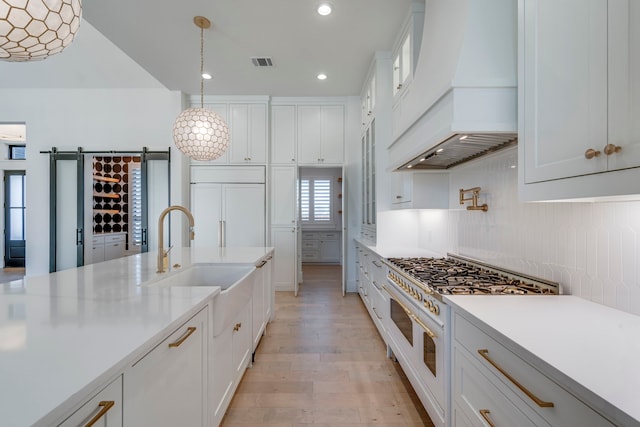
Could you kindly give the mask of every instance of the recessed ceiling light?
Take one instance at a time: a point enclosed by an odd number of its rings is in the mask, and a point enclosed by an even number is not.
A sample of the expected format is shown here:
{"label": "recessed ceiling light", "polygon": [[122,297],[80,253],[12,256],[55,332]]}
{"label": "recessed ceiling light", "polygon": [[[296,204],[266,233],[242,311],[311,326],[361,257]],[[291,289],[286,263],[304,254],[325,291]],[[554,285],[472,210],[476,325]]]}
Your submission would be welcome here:
{"label": "recessed ceiling light", "polygon": [[444,151],[444,148],[439,148],[441,149],[436,150],[436,153],[440,153]]}
{"label": "recessed ceiling light", "polygon": [[467,139],[468,137],[468,135],[463,135],[458,139],[462,141],[463,140]]}
{"label": "recessed ceiling light", "polygon": [[332,13],[332,5],[329,3],[321,3],[317,8],[317,13],[323,16],[326,16]]}
{"label": "recessed ceiling light", "polygon": [[419,160],[421,162],[422,162],[426,160],[426,157],[424,157]]}
{"label": "recessed ceiling light", "polygon": [[409,168],[409,169],[413,167],[413,165],[408,165],[407,168]]}
{"label": "recessed ceiling light", "polygon": [[317,79],[321,80],[325,80],[327,79],[327,75],[323,73],[317,75]]}
{"label": "recessed ceiling light", "polygon": [[212,79],[212,75],[208,73],[207,74],[206,72],[202,74],[202,78],[206,79],[209,80],[207,79]]}

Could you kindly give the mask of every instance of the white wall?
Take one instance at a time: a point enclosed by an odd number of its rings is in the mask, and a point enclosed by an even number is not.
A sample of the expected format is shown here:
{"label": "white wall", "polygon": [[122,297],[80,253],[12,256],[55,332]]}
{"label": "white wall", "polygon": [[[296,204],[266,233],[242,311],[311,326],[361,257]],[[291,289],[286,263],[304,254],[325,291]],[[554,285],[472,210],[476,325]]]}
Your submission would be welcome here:
{"label": "white wall", "polygon": [[[635,314],[640,313],[640,202],[556,203],[523,203],[517,200],[517,150],[513,148],[470,162],[451,170],[450,189],[481,187],[480,203],[488,203],[489,212],[469,211],[459,208],[457,191],[451,190],[450,209],[447,216],[422,218],[417,221],[419,232],[414,240],[419,247],[430,249],[432,244],[424,241],[425,233],[448,224],[448,250],[510,269],[559,282],[562,293],[574,295]],[[410,212],[392,212],[385,217],[386,224],[399,224],[402,219],[405,229]],[[386,233],[391,233],[391,226],[386,226]],[[379,232],[379,238],[386,234]],[[435,225],[440,220],[440,226]]]}
{"label": "white wall", "polygon": [[[163,89],[0,89],[0,117],[2,121],[22,121],[27,123],[26,197],[27,275],[48,273],[49,253],[49,156],[40,152],[56,147],[60,150],[76,150],[78,146],[86,150],[139,150],[146,146],[151,150],[166,150],[172,144],[171,129],[175,117],[179,114],[181,105],[179,94]],[[182,171],[181,154],[172,149],[172,198],[175,203],[181,203],[183,198],[178,180]],[[178,239],[181,231],[176,230],[173,234]]]}

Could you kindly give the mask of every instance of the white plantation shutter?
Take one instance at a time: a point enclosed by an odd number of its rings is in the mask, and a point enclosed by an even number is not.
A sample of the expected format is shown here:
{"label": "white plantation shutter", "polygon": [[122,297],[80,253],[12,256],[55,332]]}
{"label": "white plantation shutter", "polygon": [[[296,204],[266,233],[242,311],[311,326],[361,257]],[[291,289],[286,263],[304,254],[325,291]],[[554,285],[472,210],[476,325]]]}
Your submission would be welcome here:
{"label": "white plantation shutter", "polygon": [[302,221],[310,221],[310,188],[308,179],[303,179],[300,183],[300,202],[301,204],[300,208],[301,218]]}
{"label": "white plantation shutter", "polygon": [[328,179],[314,179],[313,203],[314,221],[331,222],[331,181]]}
{"label": "white plantation shutter", "polygon": [[300,180],[300,207],[301,221],[309,223],[328,223],[332,222],[332,196],[331,179],[323,178],[309,178]]}
{"label": "white plantation shutter", "polygon": [[131,218],[130,222],[131,244],[137,246],[142,245],[142,177],[140,163],[129,163],[130,177],[130,203],[131,209],[130,214]]}

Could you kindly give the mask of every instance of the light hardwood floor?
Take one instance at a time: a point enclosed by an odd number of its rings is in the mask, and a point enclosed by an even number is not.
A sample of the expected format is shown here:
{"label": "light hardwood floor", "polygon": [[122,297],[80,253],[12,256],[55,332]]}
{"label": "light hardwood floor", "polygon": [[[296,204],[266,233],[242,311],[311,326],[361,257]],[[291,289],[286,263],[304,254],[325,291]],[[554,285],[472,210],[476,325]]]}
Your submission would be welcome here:
{"label": "light hardwood floor", "polygon": [[352,294],[342,297],[339,278],[340,266],[305,266],[303,270],[304,282],[297,298],[288,292],[276,292],[275,319],[270,323],[257,351],[253,367],[247,370],[222,423],[223,427],[300,427],[312,424],[316,427],[379,426],[393,427],[433,425],[421,405],[398,364],[386,358],[386,348],[358,295]]}

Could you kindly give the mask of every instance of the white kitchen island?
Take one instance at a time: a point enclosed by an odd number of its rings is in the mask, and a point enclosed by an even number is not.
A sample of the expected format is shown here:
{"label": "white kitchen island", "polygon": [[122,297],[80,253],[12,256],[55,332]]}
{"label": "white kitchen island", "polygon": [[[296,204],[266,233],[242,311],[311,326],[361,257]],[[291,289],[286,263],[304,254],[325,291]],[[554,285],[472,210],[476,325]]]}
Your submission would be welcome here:
{"label": "white kitchen island", "polygon": [[[156,253],[152,252],[95,264],[38,277],[30,277],[0,285],[0,424],[4,427],[57,426],[92,396],[122,375],[129,366],[148,353],[182,325],[204,309],[211,310],[211,303],[221,290],[216,286],[154,286],[151,282],[176,274],[194,264],[207,263],[241,263],[258,265],[272,255],[272,247],[247,248],[173,249],[170,254],[168,273],[156,274]],[[206,335],[202,342],[209,343]]]}

